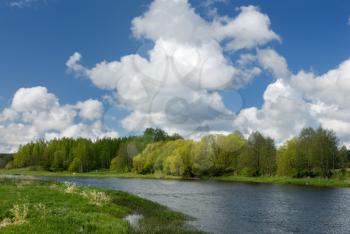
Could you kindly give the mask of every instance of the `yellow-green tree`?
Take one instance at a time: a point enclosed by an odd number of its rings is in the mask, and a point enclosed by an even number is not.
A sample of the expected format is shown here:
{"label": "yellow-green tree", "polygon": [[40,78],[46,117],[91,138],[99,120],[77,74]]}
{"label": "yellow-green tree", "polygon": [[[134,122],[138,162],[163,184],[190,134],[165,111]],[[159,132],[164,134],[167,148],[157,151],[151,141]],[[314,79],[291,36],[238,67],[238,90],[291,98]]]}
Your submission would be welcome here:
{"label": "yellow-green tree", "polygon": [[298,142],[296,138],[294,138],[288,141],[279,148],[277,152],[277,175],[284,176],[290,176],[294,177],[297,176],[297,171],[296,164],[298,148]]}

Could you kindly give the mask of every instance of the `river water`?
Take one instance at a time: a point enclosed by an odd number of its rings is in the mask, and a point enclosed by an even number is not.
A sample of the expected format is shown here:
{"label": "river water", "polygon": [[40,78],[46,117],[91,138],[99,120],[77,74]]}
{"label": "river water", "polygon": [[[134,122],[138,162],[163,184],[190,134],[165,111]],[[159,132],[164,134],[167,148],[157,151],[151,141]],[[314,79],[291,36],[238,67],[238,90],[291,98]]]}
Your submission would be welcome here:
{"label": "river water", "polygon": [[212,233],[224,234],[229,233],[350,233],[350,189],[344,188],[324,188],[286,185],[233,183],[201,181],[184,181],[141,179],[95,178],[72,178],[49,178],[60,181],[68,181],[84,186],[91,186],[126,191],[147,199],[154,201],[191,216],[196,220],[189,222],[198,229]]}

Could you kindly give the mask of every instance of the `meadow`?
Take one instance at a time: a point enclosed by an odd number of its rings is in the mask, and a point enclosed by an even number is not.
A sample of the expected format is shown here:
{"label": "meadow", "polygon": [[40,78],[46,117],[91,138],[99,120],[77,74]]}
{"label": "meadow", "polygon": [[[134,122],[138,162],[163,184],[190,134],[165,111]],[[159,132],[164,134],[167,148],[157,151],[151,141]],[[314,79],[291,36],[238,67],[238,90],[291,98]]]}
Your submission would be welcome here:
{"label": "meadow", "polygon": [[[0,233],[10,234],[53,233],[140,233],[202,233],[194,230],[185,223],[191,218],[171,210],[161,205],[124,192],[79,187],[73,184],[67,184],[43,182],[28,180],[20,180],[0,178]],[[131,222],[126,219],[131,215],[135,215],[140,218],[139,221],[135,220]]]}

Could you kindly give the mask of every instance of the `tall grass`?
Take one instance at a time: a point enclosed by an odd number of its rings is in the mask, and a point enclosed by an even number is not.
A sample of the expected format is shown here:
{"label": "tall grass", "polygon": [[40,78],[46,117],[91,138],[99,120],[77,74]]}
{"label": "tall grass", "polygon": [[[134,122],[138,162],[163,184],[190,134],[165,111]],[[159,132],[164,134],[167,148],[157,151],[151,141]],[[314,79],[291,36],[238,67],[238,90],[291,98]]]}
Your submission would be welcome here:
{"label": "tall grass", "polygon": [[[186,225],[187,217],[184,215],[152,202],[123,192],[97,189],[98,188],[84,188],[70,184],[64,184],[34,181],[29,183],[23,183],[19,181],[0,179],[0,234],[13,234],[62,233],[66,234],[85,233],[118,233],[123,234],[142,233],[146,234],[181,233],[201,233],[193,230]],[[143,217],[139,222],[138,228],[134,227],[124,218],[131,214],[139,214]],[[18,183],[22,184],[18,187]]]}

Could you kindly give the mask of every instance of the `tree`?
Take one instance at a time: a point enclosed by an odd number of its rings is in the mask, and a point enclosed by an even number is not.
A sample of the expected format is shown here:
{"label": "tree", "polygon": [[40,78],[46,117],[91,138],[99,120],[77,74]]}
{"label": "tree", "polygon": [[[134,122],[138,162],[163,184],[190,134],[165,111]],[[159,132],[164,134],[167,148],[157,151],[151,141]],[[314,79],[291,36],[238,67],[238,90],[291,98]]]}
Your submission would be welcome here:
{"label": "tree", "polygon": [[193,164],[192,170],[194,175],[198,177],[205,175],[210,175],[211,169],[213,166],[212,160],[210,160],[210,156],[211,158],[213,153],[211,148],[208,144],[208,140],[210,140],[210,138],[202,138],[200,142],[198,142],[194,145],[192,150]]}
{"label": "tree", "polygon": [[119,173],[124,173],[129,171],[130,170],[130,166],[129,159],[127,155],[120,155],[118,156],[117,156],[111,160],[111,164],[110,169],[115,171]]}
{"label": "tree", "polygon": [[53,161],[51,166],[51,170],[54,171],[63,171],[64,169],[64,162],[66,157],[65,152],[66,151],[60,150],[55,152],[54,151],[53,157]]}
{"label": "tree", "polygon": [[315,151],[314,160],[317,156],[319,158],[314,162],[314,166],[316,166],[318,170],[319,169],[320,169],[320,173],[322,177],[330,178],[334,172],[336,161],[336,160],[338,145],[339,140],[337,138],[334,132],[329,130],[326,130],[321,127],[317,129],[315,136]]}
{"label": "tree", "polygon": [[157,158],[157,153],[162,143],[155,143],[151,144],[148,144],[146,148],[139,154],[134,157],[133,160],[133,165],[136,172],[143,174],[149,173],[153,173],[154,171],[154,165]]}
{"label": "tree", "polygon": [[298,172],[297,171],[296,164],[298,148],[298,142],[296,138],[295,138],[288,141],[282,146],[278,149],[277,154],[277,174],[281,176],[289,176],[293,177],[297,176]]}
{"label": "tree", "polygon": [[70,164],[68,168],[69,171],[72,172],[83,172],[83,169],[81,160],[78,158],[74,158],[72,162]]}
{"label": "tree", "polygon": [[304,128],[299,135],[298,140],[298,144],[297,148],[298,150],[296,160],[297,177],[311,176],[315,175],[312,169],[313,169],[313,163],[317,161],[317,159],[315,151],[316,147],[315,136],[315,130],[311,128]]}
{"label": "tree", "polygon": [[183,170],[181,176],[189,177],[193,177],[194,176],[193,171],[193,148],[195,144],[192,140],[180,140],[182,139],[175,141],[176,143],[176,154],[179,155],[180,155],[183,167]]}
{"label": "tree", "polygon": [[274,143],[272,139],[268,137],[264,137],[260,132],[254,132],[249,136],[247,144],[242,153],[239,160],[240,166],[240,174],[251,176],[255,176],[266,175],[270,176],[273,175],[276,169],[276,149]]}
{"label": "tree", "polygon": [[11,166],[15,167],[42,166],[45,170],[84,172],[97,169],[111,169],[122,173],[133,170],[138,173],[161,173],[187,177],[216,176],[227,174],[254,176],[271,176],[277,174],[281,176],[303,177],[308,176],[321,176],[327,178],[331,177],[337,169],[341,169],[344,174],[350,160],[350,154],[346,147],[338,148],[338,139],[333,131],[320,128],[316,129],[308,128],[303,129],[298,136],[284,143],[277,151],[273,139],[265,136],[258,132],[252,133],[247,140],[238,131],[228,135],[212,134],[205,136],[199,141],[186,140],[177,134],[169,135],[161,129],[147,128],[141,136],[131,136],[114,139],[108,138],[100,139],[94,142],[83,138],[75,139],[65,138],[34,142],[21,146],[14,156]]}
{"label": "tree", "polygon": [[337,168],[340,168],[343,175],[346,175],[346,171],[348,164],[348,157],[349,153],[346,147],[344,146],[342,146],[340,150],[339,149],[337,156],[338,154],[338,161]]}

